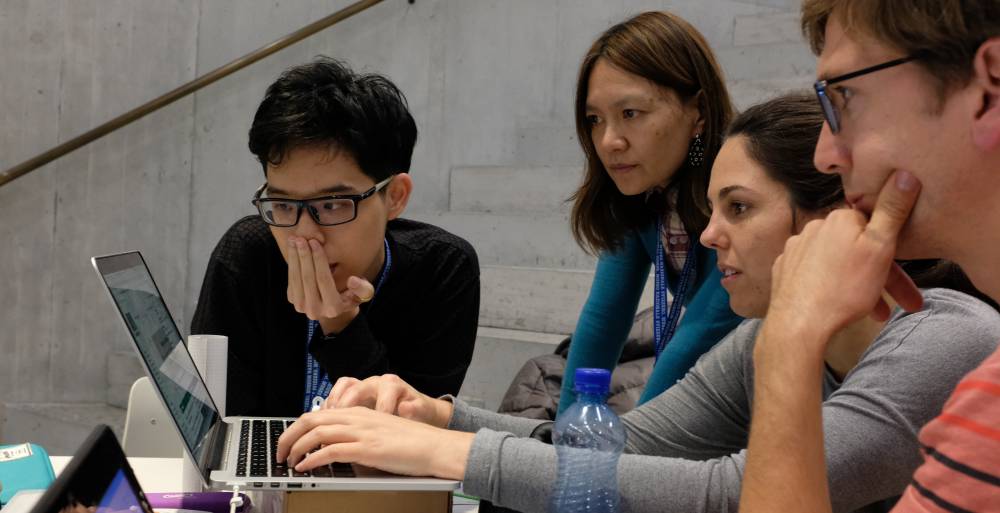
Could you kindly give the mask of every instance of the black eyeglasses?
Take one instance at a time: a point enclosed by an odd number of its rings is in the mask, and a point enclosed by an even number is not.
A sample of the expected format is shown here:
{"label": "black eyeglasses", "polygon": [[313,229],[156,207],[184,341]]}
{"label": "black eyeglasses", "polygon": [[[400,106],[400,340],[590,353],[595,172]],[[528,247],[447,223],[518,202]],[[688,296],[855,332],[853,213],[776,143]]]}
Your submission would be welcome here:
{"label": "black eyeglasses", "polygon": [[839,111],[827,91],[827,87],[833,84],[903,64],[920,58],[924,56],[926,52],[918,52],[909,56],[889,61],[859,70],[828,79],[815,82],[814,87],[819,101],[822,107],[825,118],[831,129],[832,133],[838,134],[841,128]]}
{"label": "black eyeglasses", "polygon": [[257,190],[251,203],[257,207],[260,215],[267,224],[278,227],[291,227],[297,224],[301,216],[302,211],[306,210],[317,224],[323,226],[332,226],[347,223],[356,219],[358,203],[380,191],[393,179],[394,175],[378,183],[364,193],[353,195],[336,195],[300,200],[281,198],[273,198],[261,197],[267,187],[266,183]]}

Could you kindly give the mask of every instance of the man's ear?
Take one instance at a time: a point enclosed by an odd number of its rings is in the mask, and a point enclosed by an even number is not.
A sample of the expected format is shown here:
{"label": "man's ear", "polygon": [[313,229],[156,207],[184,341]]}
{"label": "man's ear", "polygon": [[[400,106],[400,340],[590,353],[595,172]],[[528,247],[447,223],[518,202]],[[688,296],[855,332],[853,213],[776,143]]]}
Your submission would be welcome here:
{"label": "man's ear", "polygon": [[386,194],[389,220],[395,219],[401,216],[407,205],[412,191],[413,185],[411,177],[406,173],[397,173],[386,187]]}
{"label": "man's ear", "polygon": [[994,37],[981,44],[973,60],[973,74],[972,84],[977,90],[977,94],[980,98],[977,111],[973,123],[973,142],[981,151],[990,152],[1000,149],[1000,37]]}

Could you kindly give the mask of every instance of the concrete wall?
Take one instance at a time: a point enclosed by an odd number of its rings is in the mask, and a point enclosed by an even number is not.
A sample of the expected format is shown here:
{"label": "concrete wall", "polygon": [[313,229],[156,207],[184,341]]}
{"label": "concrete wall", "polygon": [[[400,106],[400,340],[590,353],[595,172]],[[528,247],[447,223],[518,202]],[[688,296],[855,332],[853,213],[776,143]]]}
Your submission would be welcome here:
{"label": "concrete wall", "polygon": [[[358,69],[386,73],[406,94],[421,130],[412,170],[416,188],[410,209],[415,217],[436,220],[477,242],[483,263],[496,265],[589,268],[594,261],[569,242],[564,204],[540,214],[532,204],[526,213],[466,212],[475,201],[456,201],[468,187],[471,195],[505,168],[520,174],[542,167],[573,168],[581,159],[573,131],[572,98],[578,61],[593,38],[612,23],[646,9],[671,9],[702,29],[724,65],[736,104],[746,106],[781,89],[809,87],[815,61],[798,34],[796,0],[415,0],[388,0],[378,6],[13,183],[0,191],[0,402],[64,403],[85,402],[124,404],[125,385],[139,370],[118,362],[130,349],[88,263],[89,256],[128,249],[142,249],[184,332],[193,313],[206,262],[218,238],[234,220],[252,210],[247,200],[263,179],[259,167],[246,150],[246,131],[263,91],[282,69],[322,53],[344,59]],[[346,0],[3,0],[0,13],[0,167],[7,168],[182,83],[348,4]],[[512,242],[536,233],[537,240],[560,242],[537,250],[544,260],[510,249]],[[575,185],[561,172],[543,186],[567,195]]]}
{"label": "concrete wall", "polygon": [[[108,388],[105,368],[111,351],[129,350],[88,262],[89,256],[137,247],[147,253],[168,299],[182,312],[187,270],[193,142],[194,99],[187,99],[0,189],[0,328],[0,400],[14,402],[37,401],[65,402],[105,400]],[[195,76],[200,5],[198,1],[13,0],[0,3],[0,163],[4,169],[47,149]]]}

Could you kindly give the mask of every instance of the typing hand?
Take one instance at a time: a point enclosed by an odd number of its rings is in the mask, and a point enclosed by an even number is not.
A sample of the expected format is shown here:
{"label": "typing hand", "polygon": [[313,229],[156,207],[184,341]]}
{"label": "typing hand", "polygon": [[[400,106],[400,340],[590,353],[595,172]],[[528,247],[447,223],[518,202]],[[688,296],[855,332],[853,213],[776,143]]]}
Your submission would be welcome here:
{"label": "typing hand", "polygon": [[894,262],[898,236],[910,213],[919,193],[920,183],[909,173],[898,171],[889,178],[881,190],[870,219],[857,210],[841,209],[833,211],[826,219],[809,222],[800,234],[787,240],[784,252],[776,261],[773,268],[772,296],[768,314],[793,328],[819,329],[826,339],[852,322],[870,314],[878,320],[886,320],[891,312],[882,295],[883,290],[890,294],[900,306],[909,311],[920,309],[922,302],[920,291]]}
{"label": "typing hand", "polygon": [[287,247],[288,280],[287,297],[298,312],[303,313],[312,320],[319,321],[325,334],[338,333],[346,327],[358,314],[360,304],[372,299],[374,295],[374,287],[365,279],[355,276],[348,278],[345,291],[338,290],[322,247],[317,240],[289,236]]}
{"label": "typing hand", "polygon": [[362,380],[346,377],[339,378],[334,385],[324,405],[325,409],[345,408],[359,406],[394,415],[442,428],[446,427],[451,417],[453,409],[452,403],[430,397],[418,391],[396,375],[387,374],[380,376],[375,376]]}
{"label": "typing hand", "polygon": [[[298,471],[308,471],[320,465],[336,462],[355,463],[399,474],[419,476],[431,476],[462,480],[474,434],[446,430],[368,409],[356,407],[343,409],[326,409],[304,414],[279,437],[276,459],[280,462],[286,461]],[[311,453],[317,447],[322,447]]]}

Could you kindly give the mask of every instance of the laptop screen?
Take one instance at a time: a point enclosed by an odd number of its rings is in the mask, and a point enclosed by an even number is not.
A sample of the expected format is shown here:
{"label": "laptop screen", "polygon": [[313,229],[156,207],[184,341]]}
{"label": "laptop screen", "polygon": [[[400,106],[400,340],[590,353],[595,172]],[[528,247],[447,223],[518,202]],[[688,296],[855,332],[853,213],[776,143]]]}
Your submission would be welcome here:
{"label": "laptop screen", "polygon": [[137,511],[140,504],[139,499],[129,483],[123,470],[119,469],[108,486],[97,506],[96,512],[124,512]]}
{"label": "laptop screen", "polygon": [[222,420],[196,367],[145,263],[138,252],[93,258],[94,264],[103,278],[140,353],[149,375],[174,419],[188,449],[201,469],[209,461],[210,437],[216,424]]}
{"label": "laptop screen", "polygon": [[114,435],[107,426],[98,426],[57,479],[33,508],[31,513],[153,513]]}

